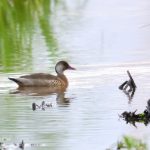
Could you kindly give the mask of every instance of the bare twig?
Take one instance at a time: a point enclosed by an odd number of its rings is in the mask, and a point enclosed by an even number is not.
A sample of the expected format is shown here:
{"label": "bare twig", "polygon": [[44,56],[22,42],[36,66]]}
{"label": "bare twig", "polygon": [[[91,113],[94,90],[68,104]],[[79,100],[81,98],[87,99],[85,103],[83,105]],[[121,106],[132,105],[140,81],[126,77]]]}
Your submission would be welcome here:
{"label": "bare twig", "polygon": [[130,101],[133,97],[136,89],[136,85],[129,71],[127,69],[127,73],[129,77],[129,80],[122,83],[119,87],[119,89],[124,91],[124,92],[128,97]]}

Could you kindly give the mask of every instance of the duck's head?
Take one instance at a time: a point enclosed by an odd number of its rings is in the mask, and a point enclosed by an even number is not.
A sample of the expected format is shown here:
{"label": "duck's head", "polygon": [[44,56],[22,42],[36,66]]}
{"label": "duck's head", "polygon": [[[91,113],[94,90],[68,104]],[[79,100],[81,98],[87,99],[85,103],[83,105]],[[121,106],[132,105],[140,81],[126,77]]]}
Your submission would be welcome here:
{"label": "duck's head", "polygon": [[76,69],[72,67],[65,61],[60,61],[56,64],[55,69],[57,74],[64,74],[62,73],[66,70],[74,70]]}

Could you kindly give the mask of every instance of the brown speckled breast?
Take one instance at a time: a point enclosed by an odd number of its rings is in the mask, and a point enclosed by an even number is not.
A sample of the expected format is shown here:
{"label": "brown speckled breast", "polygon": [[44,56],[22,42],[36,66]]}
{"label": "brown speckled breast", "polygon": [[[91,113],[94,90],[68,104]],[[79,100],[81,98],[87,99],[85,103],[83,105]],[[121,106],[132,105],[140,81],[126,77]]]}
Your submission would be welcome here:
{"label": "brown speckled breast", "polygon": [[49,86],[52,87],[65,87],[66,86],[64,82],[60,80],[49,80]]}

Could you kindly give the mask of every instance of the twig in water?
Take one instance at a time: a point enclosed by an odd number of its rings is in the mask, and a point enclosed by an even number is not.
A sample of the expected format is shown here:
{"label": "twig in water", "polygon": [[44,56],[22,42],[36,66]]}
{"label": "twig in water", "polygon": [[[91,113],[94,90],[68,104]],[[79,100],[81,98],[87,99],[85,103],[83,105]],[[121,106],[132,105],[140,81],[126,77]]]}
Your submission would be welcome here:
{"label": "twig in water", "polygon": [[40,106],[35,103],[32,103],[32,110],[35,111],[38,107],[38,109],[45,110],[45,108],[52,107],[52,103],[47,103],[44,101],[43,100]]}
{"label": "twig in water", "polygon": [[136,85],[129,71],[127,69],[127,73],[129,77],[129,80],[122,83],[119,87],[119,89],[124,91],[124,92],[129,98],[130,101],[133,97],[136,89]]}

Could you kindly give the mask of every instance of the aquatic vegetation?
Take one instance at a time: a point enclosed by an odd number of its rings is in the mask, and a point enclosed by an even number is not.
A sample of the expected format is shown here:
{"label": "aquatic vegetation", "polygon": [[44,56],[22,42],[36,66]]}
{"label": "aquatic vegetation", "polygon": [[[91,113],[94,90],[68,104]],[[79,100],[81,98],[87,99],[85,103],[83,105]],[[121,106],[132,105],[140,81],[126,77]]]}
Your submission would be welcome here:
{"label": "aquatic vegetation", "polygon": [[139,114],[135,114],[136,111],[132,112],[128,112],[126,111],[122,113],[120,117],[124,119],[126,122],[127,123],[129,123],[136,127],[135,123],[137,122],[142,123],[144,123],[145,125],[149,125],[148,124],[150,121],[150,115],[146,112],[148,111],[144,111],[144,112]]}
{"label": "aquatic vegetation", "polygon": [[124,148],[128,150],[134,149],[137,150],[147,150],[147,145],[143,142],[141,140],[134,138],[130,136],[124,136],[122,140],[120,140],[122,141],[117,144],[117,149],[121,149],[120,150]]}
{"label": "aquatic vegetation", "polygon": [[125,111],[120,115],[120,118],[123,118],[124,121],[125,119],[126,123],[129,123],[136,127],[136,123],[135,125],[136,122],[141,123],[145,123],[143,124],[148,125],[150,121],[150,100],[148,100],[146,108],[142,113],[136,114],[136,112],[137,110],[133,112],[129,112]]}
{"label": "aquatic vegetation", "polygon": [[121,141],[120,141],[116,144],[115,145],[113,148],[106,149],[109,150],[148,150],[147,144],[142,141],[142,140],[135,138],[131,136],[124,136]]}

